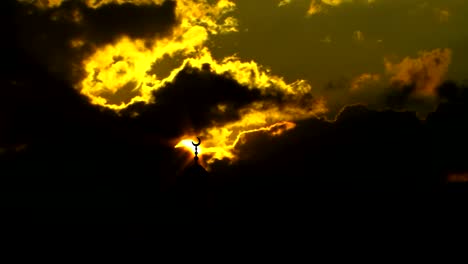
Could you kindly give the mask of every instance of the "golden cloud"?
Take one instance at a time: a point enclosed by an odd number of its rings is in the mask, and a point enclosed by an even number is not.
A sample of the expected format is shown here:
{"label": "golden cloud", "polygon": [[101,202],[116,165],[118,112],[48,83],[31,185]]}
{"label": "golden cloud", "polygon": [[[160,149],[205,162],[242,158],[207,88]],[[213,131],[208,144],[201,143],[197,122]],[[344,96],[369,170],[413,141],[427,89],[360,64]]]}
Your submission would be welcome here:
{"label": "golden cloud", "polygon": [[[273,136],[281,135],[285,131],[295,128],[296,124],[292,122],[285,121],[274,123],[275,124],[253,129],[245,130],[245,122],[250,123],[257,118],[263,119],[266,116],[260,114],[257,116],[250,116],[249,118],[245,118],[240,122],[235,122],[223,127],[216,127],[208,129],[205,133],[206,134],[203,146],[199,148],[198,152],[202,159],[202,162],[210,163],[216,160],[226,159],[234,160],[237,158],[236,147],[244,138],[244,136],[251,133],[266,132]],[[183,139],[174,148],[184,148],[189,151],[194,152],[194,148],[190,139]]]}
{"label": "golden cloud", "polygon": [[391,81],[398,86],[407,85],[415,85],[415,95],[420,96],[434,96],[437,88],[445,79],[446,74],[451,61],[452,51],[449,49],[435,49],[431,51],[425,51],[419,52],[419,57],[415,58],[406,57],[400,63],[392,63],[389,59],[385,58],[385,67],[386,71],[391,77]]}
{"label": "golden cloud", "polygon": [[[92,104],[112,109],[118,112],[137,102],[150,103],[157,102],[158,98],[153,97],[154,92],[172,82],[181,71],[187,67],[201,69],[209,63],[212,74],[226,74],[243,86],[259,90],[266,95],[272,90],[278,91],[292,102],[281,106],[259,101],[240,109],[240,119],[226,124],[216,124],[203,130],[199,135],[187,134],[178,140],[176,147],[184,147],[192,150],[190,142],[195,136],[200,136],[204,139],[200,151],[201,161],[210,163],[217,159],[236,159],[236,146],[242,143],[245,135],[251,133],[267,133],[273,136],[280,134],[295,127],[294,121],[324,113],[326,109],[324,99],[306,100],[306,105],[293,102],[304,102],[300,98],[310,97],[311,86],[303,79],[288,84],[281,76],[272,75],[269,70],[254,61],[242,61],[239,57],[231,56],[215,60],[206,44],[211,36],[239,31],[236,18],[231,15],[236,6],[234,2],[227,0],[212,1],[206,0],[177,0],[175,13],[178,23],[173,27],[171,35],[149,39],[141,39],[123,36],[111,43],[96,47],[93,53],[83,59],[80,66],[84,72],[84,77],[74,85],[76,89],[89,98]],[[163,0],[144,0],[134,1],[112,0],[85,0],[87,7],[98,8],[109,3],[118,4],[130,3],[139,5],[148,4],[161,5]],[[168,58],[181,63],[166,72],[165,76],[159,75],[152,69]],[[29,1],[43,8],[53,8],[59,6],[63,1]],[[77,48],[81,47],[86,40],[76,39],[69,44]],[[219,105],[219,110],[223,112],[223,106]]]}
{"label": "golden cloud", "polygon": [[318,99],[310,109],[304,109],[294,106],[285,107],[281,109],[277,107],[270,107],[264,110],[260,104],[243,110],[242,117],[240,120],[221,126],[216,126],[206,129],[201,136],[205,138],[204,145],[204,153],[207,157],[207,162],[210,163],[217,159],[227,158],[234,161],[237,157],[236,147],[241,141],[243,136],[250,133],[261,132],[266,132],[273,136],[282,134],[282,133],[295,127],[294,121],[322,114],[327,111],[324,100]]}
{"label": "golden cloud", "polygon": [[[87,75],[77,87],[83,94],[89,97],[92,103],[100,105],[117,110],[122,109],[136,102],[152,102],[152,92],[160,88],[167,82],[171,82],[180,70],[184,68],[189,62],[194,67],[205,63],[216,64],[212,58],[210,53],[204,46],[210,35],[229,32],[237,31],[237,23],[235,18],[225,15],[236,7],[233,3],[227,0],[218,1],[216,5],[211,5],[206,1],[177,1],[176,15],[180,23],[174,30],[171,36],[161,39],[153,39],[151,47],[146,40],[123,37],[115,43],[104,46],[83,61],[83,66]],[[176,55],[186,57],[180,68],[173,69],[168,77],[162,78],[149,72],[152,66],[168,56],[172,58]],[[122,88],[127,88],[129,84],[133,86],[130,90],[135,94],[130,100],[118,102],[109,102],[108,95],[117,94]]]}
{"label": "golden cloud", "polygon": [[279,7],[287,5],[291,3],[293,1],[291,0],[281,0],[278,5]]}
{"label": "golden cloud", "polygon": [[310,16],[318,13],[322,11],[322,7],[319,1],[312,0],[309,6],[309,8],[307,12],[307,15]]}
{"label": "golden cloud", "polygon": [[[201,134],[204,140],[202,151],[200,153],[202,159],[205,157],[208,164],[216,160],[227,158],[233,160],[237,158],[236,147],[244,134],[262,131],[272,135],[276,135],[288,130],[294,128],[294,121],[325,113],[327,110],[324,99],[318,99],[303,107],[299,106],[295,104],[291,104],[281,107],[273,105],[267,105],[262,102],[257,102],[248,106],[240,111],[241,119],[219,126],[215,126],[205,129]],[[252,61],[248,63],[242,62],[238,59],[234,57],[226,58],[221,62],[215,61],[207,51],[204,57],[186,59],[186,63],[197,68],[201,68],[204,63],[210,63],[213,71],[219,74],[228,73],[241,84],[251,88],[258,88],[264,91],[270,88],[278,89],[286,95],[290,96],[293,100],[299,100],[310,93],[311,87],[307,82],[300,80],[290,84],[286,83],[280,76],[269,75],[267,71],[262,70],[259,65]],[[190,145],[184,144],[197,135],[185,135],[180,141],[177,147],[187,147],[191,150]],[[219,110],[222,111],[222,105]]]}

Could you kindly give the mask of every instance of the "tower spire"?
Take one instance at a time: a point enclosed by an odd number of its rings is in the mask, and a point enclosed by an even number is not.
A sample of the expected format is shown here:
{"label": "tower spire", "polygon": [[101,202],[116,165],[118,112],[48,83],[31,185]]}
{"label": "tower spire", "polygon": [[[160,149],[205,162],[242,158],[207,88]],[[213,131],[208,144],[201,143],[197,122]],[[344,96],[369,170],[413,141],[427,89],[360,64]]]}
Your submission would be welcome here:
{"label": "tower spire", "polygon": [[192,140],[192,144],[195,148],[195,158],[194,156],[195,163],[198,163],[198,145],[199,147],[201,143],[201,139],[198,137],[197,136],[198,143],[194,143]]}

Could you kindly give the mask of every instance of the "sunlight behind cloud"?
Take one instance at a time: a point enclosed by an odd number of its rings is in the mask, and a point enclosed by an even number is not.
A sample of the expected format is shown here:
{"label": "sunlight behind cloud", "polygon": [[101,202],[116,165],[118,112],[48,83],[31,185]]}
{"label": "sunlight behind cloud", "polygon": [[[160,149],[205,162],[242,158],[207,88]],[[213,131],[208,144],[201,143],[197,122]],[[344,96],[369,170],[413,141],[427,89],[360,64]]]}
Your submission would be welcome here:
{"label": "sunlight behind cloud", "polygon": [[[235,148],[243,141],[244,135],[257,132],[265,132],[272,136],[280,134],[295,127],[294,121],[299,120],[327,112],[324,99],[310,100],[311,85],[303,79],[288,83],[280,76],[272,74],[270,70],[252,60],[246,62],[235,56],[230,56],[219,59],[214,58],[207,44],[211,36],[230,33],[238,31],[238,21],[232,14],[236,7],[234,1],[224,0],[215,1],[201,0],[176,0],[175,14],[177,21],[168,37],[134,38],[124,35],[110,43],[96,47],[92,53],[83,59],[81,66],[84,71],[83,77],[74,87],[88,98],[92,104],[112,109],[118,112],[135,103],[156,104],[160,98],[154,97],[154,92],[174,82],[179,73],[186,68],[190,67],[201,70],[207,67],[212,74],[227,75],[242,86],[259,90],[262,96],[268,97],[272,93],[279,93],[289,102],[280,106],[270,102],[257,101],[240,109],[238,120],[223,124],[215,124],[200,131],[204,141],[199,153],[207,163],[226,158],[235,160],[237,155]],[[134,1],[112,0],[102,1],[88,0],[83,2],[89,7],[98,9],[108,4],[161,5],[163,0],[146,0]],[[171,69],[166,69],[167,74],[159,76],[153,68],[166,59],[176,59],[181,63]],[[176,146],[193,151],[190,139],[195,136],[187,133]],[[41,1],[33,1],[39,8],[54,8],[61,5],[62,1],[45,2]],[[78,50],[87,39],[76,39],[69,44]],[[224,107],[219,106],[220,112]]]}
{"label": "sunlight behind cloud", "polygon": [[[153,98],[153,92],[174,81],[178,73],[186,67],[201,69],[208,64],[211,72],[217,74],[228,74],[241,85],[264,92],[270,89],[277,89],[289,97],[298,99],[310,93],[311,87],[305,80],[299,80],[288,84],[282,77],[271,74],[269,70],[253,61],[243,61],[239,58],[234,56],[226,57],[220,60],[214,58],[206,44],[211,35],[220,34],[237,31],[237,20],[228,14],[236,8],[234,2],[222,0],[212,5],[205,1],[178,1],[176,10],[178,19],[180,23],[174,30],[171,36],[161,39],[155,39],[150,46],[143,40],[124,37],[115,43],[97,49],[95,53],[82,62],[86,72],[86,77],[77,87],[83,94],[89,97],[92,103],[119,111],[136,102],[152,103],[157,102],[159,98]],[[222,125],[206,128],[202,133],[204,140],[200,156],[210,163],[216,159],[228,158],[232,160],[236,158],[235,147],[245,134],[261,131],[276,135],[295,127],[293,121],[309,117],[326,111],[325,102],[318,100],[305,107],[294,105],[289,105],[280,109],[276,106],[259,103],[250,105],[241,111],[239,120]],[[159,62],[165,57],[174,57],[176,54],[184,58],[180,66],[171,70],[169,76],[163,78],[150,72],[151,67]],[[136,95],[126,102],[114,103],[105,96],[111,93],[116,94],[131,82],[133,86],[132,90]],[[186,135],[176,146],[185,148],[193,152],[191,141],[184,138],[192,138],[194,135]]]}

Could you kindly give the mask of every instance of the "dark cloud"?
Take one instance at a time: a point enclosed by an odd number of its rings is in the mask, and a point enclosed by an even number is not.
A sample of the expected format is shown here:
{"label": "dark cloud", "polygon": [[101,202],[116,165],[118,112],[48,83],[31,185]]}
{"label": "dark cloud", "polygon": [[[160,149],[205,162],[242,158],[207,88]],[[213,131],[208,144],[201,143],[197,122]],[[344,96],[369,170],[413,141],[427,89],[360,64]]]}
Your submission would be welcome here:
{"label": "dark cloud", "polygon": [[[432,173],[432,158],[427,150],[427,140],[422,123],[413,112],[378,112],[359,105],[346,107],[333,123],[319,119],[312,119],[299,122],[297,128],[273,139],[265,134],[251,135],[247,144],[240,148],[240,157],[247,157],[234,166],[226,167],[221,175],[227,174],[242,175],[241,171],[248,170],[250,176],[242,180],[248,181],[258,181],[259,187],[268,190],[288,188],[292,192],[324,192],[337,190],[346,191],[393,191],[398,192],[424,190],[439,187],[437,176]],[[239,187],[250,185],[243,183]]]}
{"label": "dark cloud", "polygon": [[315,118],[299,122],[296,128],[278,137],[272,137],[264,133],[250,134],[246,144],[241,146],[239,150],[241,160],[232,167],[220,161],[214,165],[214,171],[220,170],[219,174],[234,177],[246,175],[236,188],[252,187],[251,181],[259,189],[280,191],[288,188],[288,183],[291,191],[306,193],[310,191],[319,192],[334,190],[355,191],[395,191],[404,193],[422,191],[442,191],[445,187],[444,182],[447,176],[453,173],[462,173],[468,170],[466,155],[462,154],[468,143],[467,137],[468,125],[464,120],[468,120],[467,88],[449,81],[438,88],[439,94],[445,94],[446,101],[424,120],[420,120],[415,112],[386,110],[382,111],[372,110],[362,105],[348,106],[341,111],[333,122]]}
{"label": "dark cloud", "polygon": [[255,109],[260,110],[268,109],[273,105],[280,108],[288,106],[300,107],[304,110],[308,107],[314,107],[314,97],[307,95],[299,97],[287,94],[279,88],[272,88],[264,90],[241,85],[228,74],[217,75],[211,71],[210,64],[205,64],[202,71],[188,66],[178,73],[174,81],[157,90],[152,94],[156,101],[150,104],[138,103],[130,106],[121,113],[130,116],[138,115],[135,119],[151,130],[162,131],[169,137],[181,136],[190,132],[198,133],[203,129],[216,125],[221,125],[241,119],[241,110],[251,107],[253,103],[261,102],[262,106]]}
{"label": "dark cloud", "polygon": [[379,104],[383,107],[385,107],[396,110],[401,110],[410,109],[417,112],[420,116],[425,116],[436,108],[439,98],[437,97],[415,97],[413,96],[416,90],[415,84],[410,84],[396,87],[392,86],[384,93],[380,96],[380,100]]}
{"label": "dark cloud", "polygon": [[[3,68],[0,78],[0,154],[2,206],[51,206],[122,207],[134,198],[142,201],[151,199],[136,198],[137,182],[153,190],[159,189],[158,176],[162,167],[157,165],[170,159],[172,146],[166,146],[158,135],[143,133],[125,118],[121,118],[113,111],[93,106],[66,81],[59,76],[50,73],[49,69],[21,46],[4,40],[0,45],[8,51],[3,58]],[[5,31],[10,30],[14,32],[14,28],[5,27]]]}
{"label": "dark cloud", "polygon": [[78,24],[84,35],[84,39],[89,40],[98,44],[103,43],[108,43],[123,35],[128,36],[134,39],[152,39],[170,34],[172,29],[177,23],[175,13],[176,1],[165,1],[161,6],[155,5],[136,5],[128,3],[120,4],[108,4],[96,9],[83,7],[79,8],[82,19]]}
{"label": "dark cloud", "polygon": [[[131,116],[134,112],[139,113],[138,120],[150,126],[155,126],[155,129],[168,132],[168,135],[179,136],[190,131],[198,131],[211,125],[217,123],[223,123],[240,119],[239,110],[253,102],[261,99],[260,91],[256,89],[250,89],[239,84],[228,76],[221,76],[213,74],[210,70],[207,64],[203,70],[199,70],[187,67],[178,74],[173,83],[169,83],[153,93],[156,102],[148,105],[144,103],[132,105],[123,112]],[[225,108],[222,110],[218,107],[222,105]]]}

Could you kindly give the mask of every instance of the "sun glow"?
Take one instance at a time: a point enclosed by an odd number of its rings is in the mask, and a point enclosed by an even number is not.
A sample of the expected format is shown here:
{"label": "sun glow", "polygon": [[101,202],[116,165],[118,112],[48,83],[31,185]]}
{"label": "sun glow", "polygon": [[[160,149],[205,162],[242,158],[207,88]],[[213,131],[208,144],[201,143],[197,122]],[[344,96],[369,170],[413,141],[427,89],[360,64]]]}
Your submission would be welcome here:
{"label": "sun glow", "polygon": [[[275,136],[295,127],[295,121],[326,112],[325,102],[321,100],[310,100],[311,86],[302,79],[288,84],[281,76],[271,74],[270,70],[254,61],[244,61],[234,55],[223,58],[214,58],[207,44],[211,36],[221,34],[238,32],[238,21],[231,13],[237,7],[233,1],[225,0],[214,1],[202,0],[177,0],[175,12],[178,23],[174,26],[170,35],[151,39],[140,39],[123,36],[112,43],[95,47],[94,52],[82,60],[80,66],[84,71],[84,77],[74,86],[78,91],[87,97],[92,104],[112,109],[118,112],[137,102],[150,103],[157,103],[159,99],[154,97],[153,92],[174,81],[178,73],[188,66],[197,69],[203,69],[208,63],[213,74],[228,75],[240,84],[251,89],[259,89],[266,98],[272,90],[284,95],[288,103],[284,103],[280,106],[270,102],[257,101],[240,110],[238,120],[225,124],[217,124],[200,131],[203,142],[198,154],[204,157],[207,163],[226,158],[232,160],[236,159],[236,146],[242,143],[246,134],[262,132]],[[138,5],[161,5],[164,0],[146,0],[136,1],[112,0],[100,1],[88,0],[84,2],[91,8],[97,8],[110,3],[132,3]],[[175,147],[182,148],[194,153],[194,148],[189,138],[194,138],[191,134],[183,137]],[[163,74],[154,70],[165,58],[178,62]],[[81,47],[86,41],[81,39],[69,44],[73,47]],[[59,6],[63,1],[54,1],[48,8]],[[222,114],[226,110],[221,104],[218,108]]]}
{"label": "sun glow", "polygon": [[[198,148],[198,155],[207,159],[208,164],[213,162],[215,160],[220,160],[226,158],[234,161],[237,157],[235,148],[243,140],[245,135],[260,132],[265,132],[273,136],[280,135],[286,131],[294,128],[296,124],[292,122],[284,121],[283,122],[279,122],[269,126],[241,131],[233,137],[233,131],[230,130],[224,127],[219,129],[211,129],[206,132],[206,138],[203,142],[203,148]],[[182,139],[174,148],[183,148],[190,151],[194,154],[194,147],[192,144],[190,139]]]}
{"label": "sun glow", "polygon": [[[78,87],[93,103],[119,111],[136,102],[157,102],[158,98],[153,98],[152,92],[162,87],[167,83],[173,82],[179,72],[188,66],[201,70],[208,63],[212,72],[216,74],[227,74],[242,85],[264,91],[273,88],[278,90],[291,98],[299,100],[310,93],[312,87],[303,79],[292,83],[286,83],[282,77],[271,74],[269,70],[253,61],[242,61],[239,57],[231,56],[218,60],[213,57],[206,43],[211,35],[237,31],[237,24],[236,19],[228,14],[235,8],[235,3],[223,0],[211,6],[207,1],[178,1],[176,10],[178,18],[181,22],[172,35],[166,38],[154,40],[149,48],[144,40],[134,40],[124,37],[117,42],[98,49],[95,53],[82,63],[88,75]],[[281,107],[257,102],[241,110],[239,120],[220,126],[213,126],[202,131],[203,145],[199,150],[199,155],[205,159],[208,163],[225,158],[234,160],[236,156],[235,146],[242,143],[244,135],[261,131],[275,136],[295,127],[294,121],[326,112],[324,100],[318,100],[304,107],[292,104]],[[161,60],[167,56],[171,58],[182,55],[183,59],[179,67],[172,69],[169,75],[165,77],[150,73],[151,66],[158,64]],[[135,95],[125,102],[113,102],[106,98],[109,94],[116,94],[130,83],[131,93]],[[194,148],[189,139],[193,135],[187,135],[174,147],[183,148],[194,154]]]}
{"label": "sun glow", "polygon": [[[194,155],[195,155],[195,147],[192,143],[192,140],[188,139],[186,139],[181,141],[174,147],[177,148],[183,148],[189,151]],[[203,148],[200,146],[198,146],[197,149],[198,155],[201,156],[203,152]]]}

